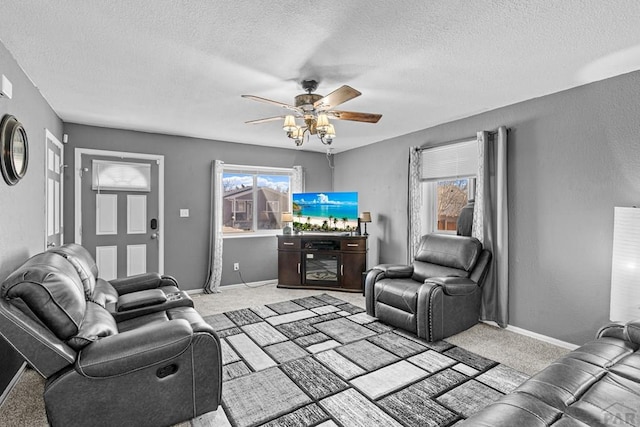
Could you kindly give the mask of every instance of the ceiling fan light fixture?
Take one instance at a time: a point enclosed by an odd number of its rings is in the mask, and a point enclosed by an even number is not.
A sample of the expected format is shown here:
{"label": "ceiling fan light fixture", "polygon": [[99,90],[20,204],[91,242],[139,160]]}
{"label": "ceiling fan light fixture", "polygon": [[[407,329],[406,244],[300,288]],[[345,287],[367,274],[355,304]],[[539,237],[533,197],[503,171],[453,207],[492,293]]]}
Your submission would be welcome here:
{"label": "ceiling fan light fixture", "polygon": [[283,126],[283,130],[288,133],[289,132],[293,132],[297,127],[296,123],[295,122],[295,117],[292,115],[286,115],[285,118]]}
{"label": "ceiling fan light fixture", "polygon": [[304,134],[306,129],[299,126],[295,126],[297,127],[291,132],[291,134],[290,138],[294,140],[296,146],[301,146],[303,143],[304,138]]}
{"label": "ceiling fan light fixture", "polygon": [[331,145],[335,136],[335,130],[333,125],[332,124],[328,124],[324,130],[318,132],[318,136],[321,142],[325,145]]}
{"label": "ceiling fan light fixture", "polygon": [[327,127],[325,137],[330,140],[331,140],[336,137],[335,130],[333,124],[329,124]]}
{"label": "ceiling fan light fixture", "polygon": [[[242,97],[277,106],[294,112],[294,114],[285,115],[282,128],[285,132],[287,137],[295,142],[296,146],[302,146],[306,137],[308,141],[311,135],[316,135],[323,144],[330,145],[336,136],[335,128],[329,121],[329,116],[334,119],[370,123],[377,123],[383,115],[348,111],[335,111],[334,108],[360,95],[360,92],[348,86],[344,85],[325,96],[313,93],[317,87],[318,82],[314,80],[303,80],[302,85],[307,93],[296,95],[294,105],[288,104],[252,95],[242,95]],[[279,120],[284,116],[249,121],[246,123],[261,123]],[[296,125],[296,118],[303,122],[302,126]]]}
{"label": "ceiling fan light fixture", "polygon": [[330,125],[327,115],[325,113],[322,113],[318,114],[317,119],[316,129],[320,131],[327,131],[327,130]]}

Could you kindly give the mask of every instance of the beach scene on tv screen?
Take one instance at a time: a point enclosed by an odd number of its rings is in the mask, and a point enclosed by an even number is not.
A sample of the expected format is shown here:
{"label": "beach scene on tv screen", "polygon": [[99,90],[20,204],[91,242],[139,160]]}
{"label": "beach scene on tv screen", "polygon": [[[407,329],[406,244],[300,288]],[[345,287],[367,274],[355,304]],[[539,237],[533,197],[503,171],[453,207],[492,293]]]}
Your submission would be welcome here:
{"label": "beach scene on tv screen", "polygon": [[309,192],[307,193],[293,193],[293,205],[294,228],[303,231],[352,231],[357,228],[358,208],[358,192]]}

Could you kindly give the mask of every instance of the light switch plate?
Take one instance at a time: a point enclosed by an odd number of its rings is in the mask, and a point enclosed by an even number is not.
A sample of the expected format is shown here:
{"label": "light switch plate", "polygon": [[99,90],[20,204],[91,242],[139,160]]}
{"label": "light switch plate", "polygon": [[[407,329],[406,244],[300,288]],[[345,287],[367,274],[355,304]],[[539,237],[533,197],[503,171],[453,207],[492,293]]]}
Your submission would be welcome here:
{"label": "light switch plate", "polygon": [[13,98],[12,97],[12,84],[5,75],[1,75],[0,92],[0,97],[6,97],[9,99]]}
{"label": "light switch plate", "polygon": [[180,209],[180,217],[189,217],[189,209]]}

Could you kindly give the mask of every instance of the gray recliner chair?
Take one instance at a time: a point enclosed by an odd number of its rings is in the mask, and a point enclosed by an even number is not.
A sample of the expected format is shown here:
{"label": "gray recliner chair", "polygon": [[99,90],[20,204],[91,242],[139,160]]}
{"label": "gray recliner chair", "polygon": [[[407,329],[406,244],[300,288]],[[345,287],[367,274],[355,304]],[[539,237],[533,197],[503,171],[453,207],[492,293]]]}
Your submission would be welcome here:
{"label": "gray recliner chair", "polygon": [[103,426],[110,425],[163,426],[176,424],[217,409],[221,399],[222,375],[222,361],[220,341],[214,331],[191,306],[170,307],[119,321],[102,305],[95,301],[87,301],[82,281],[75,268],[68,259],[52,252],[44,252],[29,259],[6,279],[0,288],[0,335],[16,349],[33,368],[45,378],[44,400],[48,421],[53,426]]}
{"label": "gray recliner chair", "polygon": [[460,332],[479,322],[480,304],[483,284],[490,266],[491,253],[483,248],[480,242],[472,237],[443,234],[429,234],[422,237],[420,245],[412,265],[381,264],[370,270],[365,278],[365,290],[366,310],[369,315],[376,317],[382,322],[412,332],[429,341],[436,341]]}

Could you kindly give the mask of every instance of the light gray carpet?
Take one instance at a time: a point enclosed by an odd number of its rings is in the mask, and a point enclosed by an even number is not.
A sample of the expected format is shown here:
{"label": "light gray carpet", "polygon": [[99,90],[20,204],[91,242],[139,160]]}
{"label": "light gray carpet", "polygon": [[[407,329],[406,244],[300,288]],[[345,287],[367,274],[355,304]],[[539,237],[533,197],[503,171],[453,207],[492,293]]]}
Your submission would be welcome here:
{"label": "light gray carpet", "polygon": [[[447,339],[451,343],[530,375],[540,370],[559,357],[566,354],[568,350],[515,333],[484,324],[479,324],[466,331]],[[205,316],[290,300],[304,298],[318,293],[317,291],[293,289],[277,289],[275,283],[265,286],[254,287],[236,286],[223,288],[221,293],[212,295],[198,294],[192,295],[197,310]],[[0,407],[0,419],[3,425],[12,426],[47,426],[42,396],[44,381],[34,370],[27,369]],[[329,291],[325,293],[364,308],[364,297],[356,293]],[[345,371],[352,369],[354,376],[359,374],[358,369],[343,361],[348,360],[338,353],[325,352],[323,357],[332,357],[336,365],[340,364]],[[268,354],[280,364],[286,361],[287,348],[274,344]],[[292,416],[292,425],[299,425],[295,421],[297,417],[311,417],[315,410],[311,407]],[[209,416],[203,422],[212,425],[225,425],[214,417]],[[248,368],[238,365],[238,372],[249,372]],[[266,314],[254,310],[255,314],[262,315]],[[296,348],[289,344],[285,344],[290,349]],[[230,321],[225,315],[223,321]],[[334,401],[327,400],[328,405]],[[277,351],[280,356],[274,356]],[[334,400],[338,400],[339,393]]]}
{"label": "light gray carpet", "polygon": [[[223,368],[222,407],[215,416],[226,418],[226,423],[239,427],[253,427],[265,425],[289,426],[293,419],[297,426],[335,425],[354,426],[394,426],[407,427],[420,425],[447,426],[466,418],[515,388],[529,376],[445,341],[430,343],[411,334],[379,323],[377,319],[367,315],[361,307],[325,294],[245,309],[205,317],[223,337]],[[289,357],[283,357],[283,348],[293,349]],[[202,420],[194,421],[195,426],[206,425]],[[232,322],[222,321],[225,316]]]}

